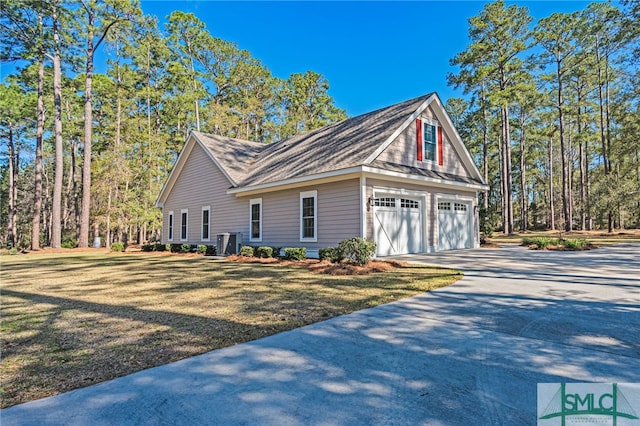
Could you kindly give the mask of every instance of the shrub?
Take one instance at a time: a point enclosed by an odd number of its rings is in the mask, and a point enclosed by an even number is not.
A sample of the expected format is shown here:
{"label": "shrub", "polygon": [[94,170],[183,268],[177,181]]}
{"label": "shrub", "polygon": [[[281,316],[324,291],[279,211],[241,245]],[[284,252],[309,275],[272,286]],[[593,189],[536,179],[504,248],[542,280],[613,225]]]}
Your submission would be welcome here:
{"label": "shrub", "polygon": [[197,252],[201,254],[205,255],[207,250],[207,246],[205,245],[197,245]]}
{"label": "shrub", "polygon": [[295,260],[300,261],[306,259],[306,248],[304,247],[286,247],[288,248],[284,248],[285,258],[285,259],[290,260]]}
{"label": "shrub", "polygon": [[272,257],[274,258],[278,258],[280,256],[280,252],[282,248],[280,247],[271,247],[272,251]]}
{"label": "shrub", "polygon": [[181,244],[174,243],[167,246],[170,246],[168,247],[172,254],[173,253],[180,253],[181,249]]}
{"label": "shrub", "polygon": [[124,252],[126,247],[124,243],[122,242],[116,242],[111,245],[111,251],[116,252]]}
{"label": "shrub", "polygon": [[344,259],[344,255],[338,248],[334,247],[327,247],[319,249],[319,258],[322,262],[322,260],[327,260],[333,263],[339,263]]}
{"label": "shrub", "polygon": [[19,253],[19,252],[18,248],[14,246],[10,248],[8,253],[11,255],[15,255]]}
{"label": "shrub", "polygon": [[341,255],[359,265],[364,265],[368,263],[370,259],[372,259],[375,254],[376,245],[375,242],[368,241],[360,237],[355,237],[353,238],[344,240],[339,243],[338,249]]}
{"label": "shrub", "polygon": [[216,246],[212,245],[207,245],[206,248],[205,255],[210,256],[214,256],[217,254],[217,250]]}
{"label": "shrub", "polygon": [[529,246],[535,245],[539,249],[545,249],[551,245],[557,245],[561,242],[557,239],[553,239],[545,237],[524,237],[522,241],[522,245]]}
{"label": "shrub", "polygon": [[156,243],[153,247],[153,251],[161,252],[166,250],[166,246],[165,244]]}
{"label": "shrub", "polygon": [[62,248],[71,249],[76,247],[77,245],[77,240],[76,240],[72,238],[67,238],[62,241],[61,246]]}
{"label": "shrub", "polygon": [[585,239],[575,239],[571,240],[564,240],[564,245],[566,249],[573,250],[581,250],[588,246],[589,244],[587,240]]}
{"label": "shrub", "polygon": [[261,258],[268,258],[272,257],[273,251],[274,250],[270,247],[266,246],[260,246],[262,247],[258,247],[255,251],[255,256]]}
{"label": "shrub", "polygon": [[242,246],[239,254],[240,256],[249,257],[253,257],[254,255],[254,248],[250,246]]}
{"label": "shrub", "polygon": [[180,252],[183,253],[190,253],[192,249],[192,245],[188,244],[182,244],[180,247]]}
{"label": "shrub", "polygon": [[141,251],[146,252],[152,252],[154,249],[154,245],[152,244],[145,244],[141,246]]}

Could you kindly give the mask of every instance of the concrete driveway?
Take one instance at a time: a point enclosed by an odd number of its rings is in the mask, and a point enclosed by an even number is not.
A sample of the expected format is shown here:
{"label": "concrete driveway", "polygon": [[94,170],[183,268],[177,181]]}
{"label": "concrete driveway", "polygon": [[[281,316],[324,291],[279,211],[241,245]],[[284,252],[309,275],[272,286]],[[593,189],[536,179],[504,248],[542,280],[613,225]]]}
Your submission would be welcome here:
{"label": "concrete driveway", "polygon": [[535,424],[537,382],[640,382],[640,245],[619,245],[586,252],[537,252],[518,247],[472,250],[404,257],[411,260],[460,268],[466,273],[464,279],[449,287],[398,302],[358,312],[260,340],[220,350],[83,389],[0,411],[1,425],[34,424],[125,425],[152,424],[193,425],[197,424],[246,425],[442,425]]}

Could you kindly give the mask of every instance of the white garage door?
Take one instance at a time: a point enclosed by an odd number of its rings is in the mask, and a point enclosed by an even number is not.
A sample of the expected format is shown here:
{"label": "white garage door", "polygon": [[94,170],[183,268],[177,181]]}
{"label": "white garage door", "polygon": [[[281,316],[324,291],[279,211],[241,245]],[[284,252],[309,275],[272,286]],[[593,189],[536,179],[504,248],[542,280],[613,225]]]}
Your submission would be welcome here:
{"label": "white garage door", "polygon": [[447,250],[467,248],[471,248],[473,243],[473,236],[471,231],[470,208],[470,203],[461,202],[452,200],[440,200],[438,203],[438,250]]}
{"label": "white garage door", "polygon": [[422,210],[420,201],[415,199],[389,196],[375,198],[374,205],[374,229],[378,256],[385,256],[412,253],[418,253],[422,251]]}

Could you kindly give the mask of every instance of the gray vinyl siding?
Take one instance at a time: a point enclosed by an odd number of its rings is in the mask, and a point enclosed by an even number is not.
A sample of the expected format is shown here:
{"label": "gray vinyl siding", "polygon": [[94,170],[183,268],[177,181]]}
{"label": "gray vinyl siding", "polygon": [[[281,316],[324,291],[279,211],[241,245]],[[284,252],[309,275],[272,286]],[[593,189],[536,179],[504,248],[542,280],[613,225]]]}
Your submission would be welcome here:
{"label": "gray vinyl siding", "polygon": [[[466,170],[448,135],[443,130],[443,165],[441,166],[433,162],[418,161],[417,156],[417,142],[416,127],[415,122],[409,125],[378,157],[377,160],[437,171],[467,177],[471,177],[470,171]],[[436,118],[430,106],[423,112],[422,117]]]}
{"label": "gray vinyl siding", "polygon": [[[431,186],[416,184],[394,182],[376,179],[368,178],[366,182],[366,198],[373,197],[374,188],[388,188],[392,190],[401,190],[399,189],[426,192],[426,204],[424,208],[427,244],[427,251],[433,250],[437,245],[438,238],[437,207],[437,201],[438,195],[447,194],[447,195],[456,196],[472,197],[474,200],[471,207],[475,212],[477,204],[477,193],[474,191],[468,191],[453,189],[436,188]],[[373,212],[373,208],[369,211],[365,211],[365,238],[372,240],[374,239]],[[474,234],[477,235],[478,222],[477,215],[474,215],[473,224]],[[473,240],[478,240],[476,235]],[[480,242],[475,241],[477,245]]]}
{"label": "gray vinyl siding", "polygon": [[[232,195],[226,194],[231,184],[200,146],[196,142],[188,158],[163,206],[163,232],[162,241],[167,243],[168,227],[168,215],[171,210],[174,214],[174,220],[173,243],[203,244],[216,245],[216,234],[226,232],[242,232],[244,240],[248,240],[248,200],[245,207],[245,202]],[[202,207],[210,205],[210,241],[206,242],[201,239]],[[188,241],[180,241],[181,209],[188,209]]]}
{"label": "gray vinyl siding", "polygon": [[[336,246],[338,242],[344,239],[360,235],[360,188],[358,179],[349,180],[266,193],[243,198],[246,220],[248,225],[250,198],[262,197],[262,242],[249,244],[256,245],[283,247],[305,247],[309,250],[316,250],[323,247]],[[300,192],[317,190],[317,242],[300,242]]]}

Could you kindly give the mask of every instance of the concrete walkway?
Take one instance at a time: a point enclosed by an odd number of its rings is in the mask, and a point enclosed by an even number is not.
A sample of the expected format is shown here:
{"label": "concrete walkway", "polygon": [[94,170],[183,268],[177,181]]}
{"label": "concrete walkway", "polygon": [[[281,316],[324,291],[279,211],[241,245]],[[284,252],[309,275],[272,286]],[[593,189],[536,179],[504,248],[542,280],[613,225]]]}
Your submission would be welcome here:
{"label": "concrete walkway", "polygon": [[466,273],[464,279],[452,286],[398,302],[358,312],[260,340],[231,347],[61,395],[9,408],[0,412],[1,426],[35,424],[114,425],[199,425],[483,425],[494,424],[515,425],[536,423],[536,388],[538,382],[640,382],[640,245],[628,244],[584,252],[537,252],[518,247],[472,250],[404,257],[411,260],[460,268]]}

